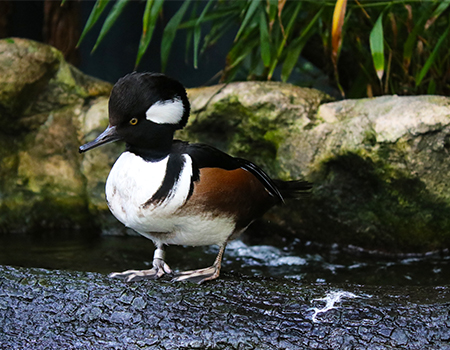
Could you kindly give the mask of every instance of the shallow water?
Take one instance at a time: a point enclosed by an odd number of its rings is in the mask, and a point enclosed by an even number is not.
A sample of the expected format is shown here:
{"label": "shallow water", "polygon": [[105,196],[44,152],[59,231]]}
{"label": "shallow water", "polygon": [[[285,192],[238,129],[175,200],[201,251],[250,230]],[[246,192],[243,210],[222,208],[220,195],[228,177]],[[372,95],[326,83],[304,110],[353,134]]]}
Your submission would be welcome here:
{"label": "shallow water", "polygon": [[[450,281],[450,256],[449,252],[394,257],[371,253],[348,247],[330,246],[322,246],[309,242],[302,242],[297,239],[271,239],[267,242],[258,238],[257,244],[245,235],[242,240],[233,241],[228,245],[223,262],[223,271],[254,276],[262,275],[297,280],[302,282],[347,283],[367,285],[422,286],[448,285]],[[150,268],[154,249],[151,241],[141,237],[121,237],[107,236],[92,238],[92,235],[85,235],[75,232],[67,233],[54,233],[43,236],[18,235],[0,236],[0,264],[5,265],[86,271],[106,273],[131,269],[143,269]],[[218,251],[217,247],[184,247],[170,246],[167,250],[166,260],[173,270],[182,270],[199,268],[211,265]]]}

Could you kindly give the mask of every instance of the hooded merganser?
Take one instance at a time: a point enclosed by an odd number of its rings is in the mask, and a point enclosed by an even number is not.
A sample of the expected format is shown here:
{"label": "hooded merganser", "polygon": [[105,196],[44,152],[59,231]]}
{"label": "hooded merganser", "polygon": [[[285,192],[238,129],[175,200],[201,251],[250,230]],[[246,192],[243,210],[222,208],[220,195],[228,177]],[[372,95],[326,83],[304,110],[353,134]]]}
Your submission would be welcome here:
{"label": "hooded merganser", "polygon": [[174,132],[186,125],[189,116],[190,106],[185,89],[181,83],[162,74],[134,72],[120,79],[113,87],[109,101],[109,127],[94,140],[80,147],[80,153],[110,142],[121,140],[126,141],[126,149],[116,161],[106,181],[106,200],[113,215],[126,226],[152,240],[156,247],[153,260],[153,268],[148,270],[130,270],[109,275],[132,281],[148,278],[156,279],[172,271],[165,262],[165,245],[175,244],[193,246],[218,244],[220,249],[213,266],[203,269],[176,273],[174,280],[179,281],[186,280],[199,283],[217,278],[220,272],[222,258],[227,242],[237,237],[255,220],[273,206],[311,188],[310,183],[303,181],[289,181],[273,180],[259,167],[247,160],[233,157],[205,144],[193,144],[173,139]]}

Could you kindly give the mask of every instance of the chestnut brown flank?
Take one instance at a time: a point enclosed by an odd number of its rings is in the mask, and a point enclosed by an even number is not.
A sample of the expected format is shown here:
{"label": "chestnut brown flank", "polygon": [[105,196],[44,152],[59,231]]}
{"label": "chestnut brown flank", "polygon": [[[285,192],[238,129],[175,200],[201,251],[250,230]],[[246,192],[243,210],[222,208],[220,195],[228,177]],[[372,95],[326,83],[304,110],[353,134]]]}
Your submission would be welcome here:
{"label": "chestnut brown flank", "polygon": [[195,182],[193,194],[186,204],[185,209],[201,212],[208,212],[214,215],[228,215],[237,219],[236,229],[241,229],[245,227],[254,219],[262,215],[272,206],[276,203],[276,199],[270,195],[258,179],[251,173],[241,168],[233,170],[226,170],[219,168],[202,168],[200,171],[200,181]]}

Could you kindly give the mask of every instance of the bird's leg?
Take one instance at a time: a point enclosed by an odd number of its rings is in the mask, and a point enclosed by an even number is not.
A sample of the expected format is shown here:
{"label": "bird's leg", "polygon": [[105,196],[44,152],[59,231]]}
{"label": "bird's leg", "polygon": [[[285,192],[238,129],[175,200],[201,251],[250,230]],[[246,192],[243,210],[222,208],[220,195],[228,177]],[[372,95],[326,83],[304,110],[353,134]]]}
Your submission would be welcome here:
{"label": "bird's leg", "polygon": [[137,281],[145,279],[157,279],[161,277],[166,273],[169,274],[173,272],[168,265],[164,262],[165,254],[164,246],[160,244],[155,250],[153,260],[153,268],[148,270],[129,270],[122,272],[117,272],[109,274],[109,277],[118,278],[123,278],[126,282]]}
{"label": "bird's leg", "polygon": [[188,281],[200,284],[206,281],[216,279],[220,274],[221,265],[223,256],[227,244],[226,242],[221,245],[219,252],[215,260],[214,264],[210,267],[202,269],[187,271],[176,273],[176,277],[172,281]]}

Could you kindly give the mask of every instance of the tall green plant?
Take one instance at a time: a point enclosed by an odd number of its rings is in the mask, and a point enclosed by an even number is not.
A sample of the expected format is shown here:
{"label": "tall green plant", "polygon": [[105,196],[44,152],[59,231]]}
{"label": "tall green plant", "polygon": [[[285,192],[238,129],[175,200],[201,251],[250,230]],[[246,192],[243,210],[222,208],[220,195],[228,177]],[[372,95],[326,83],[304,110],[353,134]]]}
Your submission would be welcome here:
{"label": "tall green plant", "polygon": [[[218,43],[225,33],[235,33],[235,38],[224,61],[222,80],[247,79],[279,79],[287,82],[295,71],[302,68],[301,57],[305,56],[330,77],[347,97],[357,97],[387,93],[407,94],[430,93],[446,93],[450,88],[447,82],[450,69],[449,59],[450,53],[450,0],[385,0],[315,0],[248,0],[244,1],[228,0],[187,0],[180,3],[180,7],[173,17],[167,20],[162,37],[161,50],[162,71],[166,69],[172,45],[178,30],[185,30],[187,34],[186,46],[192,57],[193,64],[197,68],[199,56],[208,48]],[[95,50],[126,7],[129,0],[97,0],[83,31],[80,42],[107,9],[110,2],[114,3],[107,15],[93,50]],[[138,66],[152,39],[153,30],[161,17],[164,0],[146,0],[142,24],[142,34],[136,58],[136,66]],[[333,23],[333,14],[340,20]]]}
{"label": "tall green plant", "polygon": [[[448,13],[449,0],[439,1],[431,0],[418,2],[414,1],[355,1],[349,4],[349,12],[341,29],[346,38],[341,48],[346,58],[346,64],[359,73],[347,80],[347,90],[351,97],[360,97],[366,95],[377,95],[385,93],[410,94],[429,93],[448,93],[448,87],[446,73],[449,69],[449,17],[442,14]],[[336,12],[338,7],[339,0],[336,5]],[[345,71],[341,66],[340,71]],[[354,68],[359,65],[359,69]]]}

